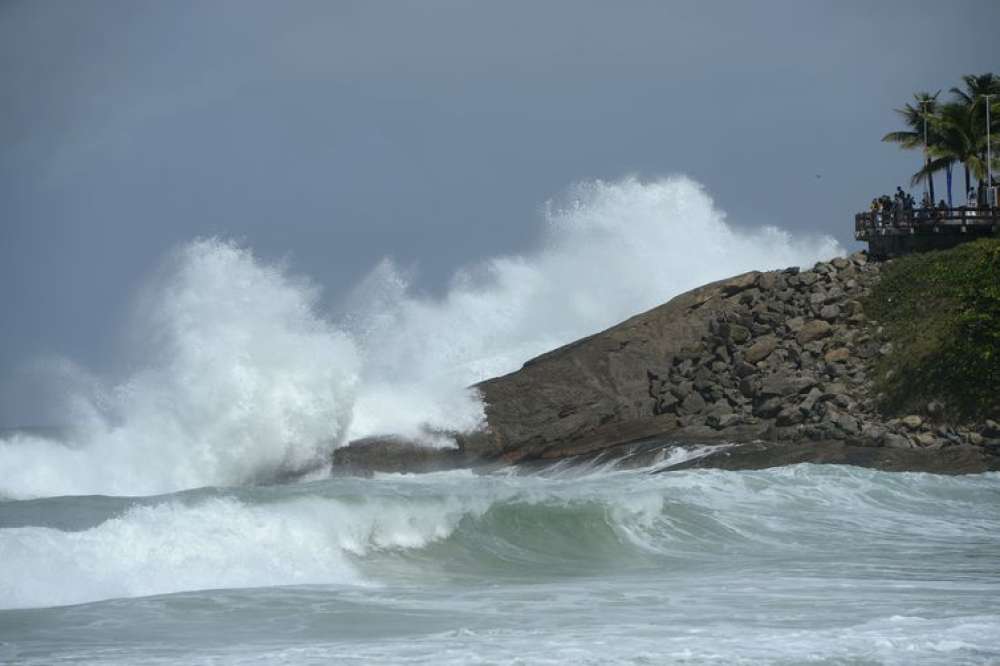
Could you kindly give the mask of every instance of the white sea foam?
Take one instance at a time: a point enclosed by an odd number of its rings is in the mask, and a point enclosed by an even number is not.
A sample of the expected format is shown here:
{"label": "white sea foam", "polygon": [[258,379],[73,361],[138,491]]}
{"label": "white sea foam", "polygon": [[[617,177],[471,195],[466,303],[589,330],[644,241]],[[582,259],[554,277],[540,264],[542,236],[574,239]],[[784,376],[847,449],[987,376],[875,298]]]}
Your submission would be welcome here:
{"label": "white sea foam", "polygon": [[190,505],[174,502],[135,507],[90,529],[73,533],[44,527],[25,527],[0,530],[0,607],[54,606],[109,598],[142,596],[190,590],[305,584],[365,584],[347,557],[376,550],[418,548],[449,535],[463,515],[476,511],[475,505],[449,500],[401,503],[376,499],[357,504],[329,499],[307,498],[273,504],[249,505],[226,497]]}
{"label": "white sea foam", "polygon": [[618,182],[584,182],[547,207],[545,228],[539,246],[521,255],[499,257],[458,271],[443,298],[418,297],[390,260],[383,261],[354,289],[353,308],[335,322],[316,310],[316,288],[280,267],[263,264],[246,249],[225,240],[198,240],[178,250],[145,293],[136,328],[143,362],[125,379],[87,382],[102,389],[74,392],[68,417],[73,429],[68,445],[26,436],[0,441],[0,495],[19,497],[70,494],[149,494],[205,485],[241,484],[307,468],[326,459],[331,449],[354,437],[391,432],[418,437],[432,430],[466,429],[482,421],[482,406],[467,386],[493,375],[511,371],[531,356],[613,324],[699,284],[749,270],[806,264],[843,252],[830,237],[794,237],[773,227],[744,230],[730,226],[701,186],[683,177],[644,183],[632,177]]}
{"label": "white sea foam", "polygon": [[219,240],[198,240],[180,249],[166,261],[141,298],[133,334],[140,342],[141,363],[132,374],[108,387],[71,393],[67,410],[72,427],[67,444],[21,434],[0,443],[0,493],[14,497],[68,494],[152,494],[211,484],[237,484],[271,476],[282,471],[306,469],[324,460],[331,442],[342,439],[349,422],[359,366],[357,350],[351,339],[315,314],[316,287],[291,278],[281,268],[260,264],[248,250]]}

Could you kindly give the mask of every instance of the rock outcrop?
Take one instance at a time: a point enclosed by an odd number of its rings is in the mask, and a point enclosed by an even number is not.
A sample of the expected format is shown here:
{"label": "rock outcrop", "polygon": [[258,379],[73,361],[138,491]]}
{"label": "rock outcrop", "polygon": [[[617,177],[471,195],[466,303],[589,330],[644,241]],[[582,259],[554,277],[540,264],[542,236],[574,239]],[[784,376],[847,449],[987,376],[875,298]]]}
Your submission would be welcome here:
{"label": "rock outcrop", "polygon": [[879,276],[881,266],[860,253],[817,264],[811,269],[748,273],[698,288],[611,328],[532,359],[516,372],[477,384],[485,404],[489,431],[462,442],[452,460],[496,460],[512,463],[580,456],[654,437],[690,442],[758,442],[753,455],[727,455],[720,466],[744,459],[749,467],[766,460],[769,441],[776,465],[781,460],[837,462],[835,452],[841,452],[841,461],[866,464],[896,469],[930,458],[921,454],[889,456],[857,453],[859,448],[940,450],[955,447],[973,447],[938,458],[962,461],[954,470],[1000,469],[1000,427],[990,421],[976,429],[954,427],[934,420],[940,406],[929,404],[925,414],[884,421],[878,414],[869,371],[875,359],[889,350],[878,323],[867,321],[861,302]]}

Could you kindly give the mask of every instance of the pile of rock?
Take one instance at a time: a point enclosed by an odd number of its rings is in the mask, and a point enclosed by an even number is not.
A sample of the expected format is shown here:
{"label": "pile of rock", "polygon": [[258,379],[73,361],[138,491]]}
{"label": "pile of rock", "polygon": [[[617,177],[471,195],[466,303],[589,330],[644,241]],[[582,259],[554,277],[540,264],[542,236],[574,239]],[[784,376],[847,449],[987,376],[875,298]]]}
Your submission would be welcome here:
{"label": "pile of rock", "polygon": [[736,427],[755,426],[766,439],[815,441],[845,440],[855,444],[898,448],[943,447],[965,443],[987,445],[1000,433],[986,425],[978,431],[934,424],[933,416],[941,412],[941,404],[928,404],[929,418],[914,415],[885,422],[878,416],[869,368],[876,357],[891,350],[876,322],[867,322],[861,302],[879,275],[880,266],[861,253],[816,264],[811,270],[790,269],[757,274],[727,285],[725,298],[707,306],[717,309],[701,342],[670,357],[662,367],[647,371],[654,414],[676,416],[678,427],[688,429],[706,427],[721,431]]}

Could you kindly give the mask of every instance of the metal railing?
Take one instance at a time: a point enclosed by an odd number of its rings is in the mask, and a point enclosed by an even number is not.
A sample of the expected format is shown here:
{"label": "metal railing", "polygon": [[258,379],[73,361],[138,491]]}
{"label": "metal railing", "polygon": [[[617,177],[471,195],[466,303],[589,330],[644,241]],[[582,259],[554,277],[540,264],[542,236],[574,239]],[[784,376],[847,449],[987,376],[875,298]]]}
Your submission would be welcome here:
{"label": "metal railing", "polygon": [[1000,227],[1000,208],[939,208],[928,208],[900,209],[888,212],[870,212],[860,213],[855,216],[855,239],[861,241],[866,241],[876,235],[883,235],[952,232],[962,233],[968,231],[980,232],[997,231]]}

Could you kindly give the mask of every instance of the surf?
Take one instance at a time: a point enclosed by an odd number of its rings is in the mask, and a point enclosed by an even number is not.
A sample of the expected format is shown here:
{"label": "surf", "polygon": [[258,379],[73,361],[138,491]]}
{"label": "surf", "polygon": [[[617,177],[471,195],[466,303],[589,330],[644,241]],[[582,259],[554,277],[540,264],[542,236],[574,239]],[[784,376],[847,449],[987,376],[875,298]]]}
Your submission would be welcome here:
{"label": "surf", "polygon": [[630,178],[579,183],[546,204],[536,245],[520,254],[499,256],[458,269],[442,296],[428,296],[388,258],[356,285],[338,288],[335,308],[322,308],[320,286],[295,273],[289,263],[266,263],[240,243],[219,238],[197,239],[171,252],[140,290],[123,338],[131,342],[120,357],[134,360],[117,373],[90,372],[65,359],[49,364],[50,412],[68,431],[63,440],[25,433],[0,438],[0,496],[19,498],[75,494],[148,495],[190,488],[265,483],[325,468],[332,450],[358,437],[393,433],[443,446],[433,432],[470,430],[483,423],[483,406],[469,385],[515,369],[528,358],[611,325],[694,286],[743,271],[806,264],[843,252],[831,237],[795,237],[774,227],[747,229],[731,225],[702,186],[684,176],[648,181]]}

